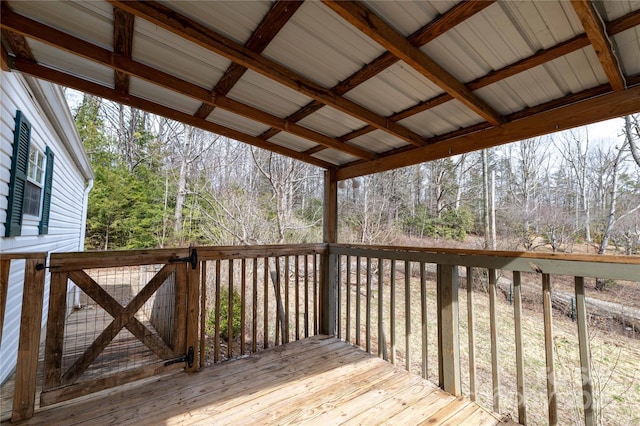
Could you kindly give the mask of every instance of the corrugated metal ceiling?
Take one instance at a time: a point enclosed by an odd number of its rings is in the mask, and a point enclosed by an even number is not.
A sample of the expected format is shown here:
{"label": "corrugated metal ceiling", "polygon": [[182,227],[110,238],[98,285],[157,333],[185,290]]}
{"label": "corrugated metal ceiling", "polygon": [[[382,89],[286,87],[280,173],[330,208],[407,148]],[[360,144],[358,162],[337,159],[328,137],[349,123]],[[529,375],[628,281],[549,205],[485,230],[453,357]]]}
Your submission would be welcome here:
{"label": "corrugated metal ceiling", "polygon": [[[192,122],[204,128],[211,122],[234,131],[233,136],[255,145],[276,146],[279,152],[323,166],[341,168],[390,156],[446,139],[448,134],[463,135],[492,127],[490,116],[506,123],[513,114],[522,117],[542,105],[562,106],[612,92],[615,82],[604,70],[607,65],[590,44],[594,34],[587,34],[573,4],[562,0],[471,3],[452,1],[370,1],[333,5],[309,0],[291,10],[291,16],[275,16],[280,2],[256,1],[165,1],[141,4],[112,1],[3,1],[3,31],[19,36],[5,41],[16,68],[109,97],[126,102],[128,93],[156,104],[194,117]],[[603,35],[619,58],[621,74],[634,89],[640,79],[640,1],[612,0],[592,4],[608,25],[619,25]],[[114,51],[114,32],[132,39],[132,62],[120,62],[117,50],[111,59],[100,59]],[[395,58],[386,48],[405,42],[417,43],[418,65]],[[390,28],[358,29],[359,14],[382,19]],[[113,6],[136,16],[131,34],[114,16]],[[283,120],[279,130],[271,128],[260,115],[250,115],[257,109]],[[128,88],[115,87],[113,67],[130,74]],[[48,71],[49,67],[100,85],[99,89]],[[84,41],[108,52],[86,54]],[[75,37],[60,43],[54,29]],[[234,101],[215,108],[222,95]],[[256,53],[244,47],[263,43]],[[424,61],[434,60],[436,68],[424,67]],[[147,72],[137,71],[136,63],[145,64]],[[294,122],[302,129],[288,133]],[[300,136],[303,129],[313,130],[307,137]],[[199,116],[203,103],[212,105]],[[359,12],[348,18],[352,5]],[[25,17],[45,25],[30,24]],[[225,90],[216,87],[223,81]],[[162,73],[148,72],[149,67]]]}

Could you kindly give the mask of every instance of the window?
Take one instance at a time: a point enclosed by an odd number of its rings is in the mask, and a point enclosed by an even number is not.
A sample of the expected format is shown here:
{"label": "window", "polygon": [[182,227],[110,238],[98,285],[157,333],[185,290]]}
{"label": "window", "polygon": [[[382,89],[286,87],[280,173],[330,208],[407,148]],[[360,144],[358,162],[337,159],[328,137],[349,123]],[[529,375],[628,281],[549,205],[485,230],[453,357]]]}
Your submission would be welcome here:
{"label": "window", "polygon": [[40,217],[40,209],[42,198],[42,190],[45,172],[45,157],[43,153],[32,147],[30,152],[26,187],[24,197],[24,205],[23,214]]}
{"label": "window", "polygon": [[31,146],[31,125],[21,112],[17,110],[15,121],[14,138],[8,201],[7,218],[5,225],[5,237],[21,236],[24,215],[39,217],[39,234],[48,234],[54,159],[53,153],[48,146],[44,154],[36,148]]}

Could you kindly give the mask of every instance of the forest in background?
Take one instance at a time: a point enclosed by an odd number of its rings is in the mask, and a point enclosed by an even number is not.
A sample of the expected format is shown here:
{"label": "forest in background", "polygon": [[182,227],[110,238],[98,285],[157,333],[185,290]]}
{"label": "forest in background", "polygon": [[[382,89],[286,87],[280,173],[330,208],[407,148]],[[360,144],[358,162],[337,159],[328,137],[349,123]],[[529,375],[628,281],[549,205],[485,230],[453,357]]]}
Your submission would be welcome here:
{"label": "forest in background", "polygon": [[[339,239],[343,243],[414,244],[437,238],[445,246],[448,240],[476,239],[483,247],[511,250],[546,250],[572,252],[577,244],[586,243],[598,252],[640,253],[640,115],[625,117],[624,126],[613,131],[625,137],[616,143],[591,138],[585,127],[342,182],[339,186]],[[323,171],[316,167],[113,102],[86,95],[73,108],[77,126],[94,171],[95,181],[89,199],[86,240],[86,249],[105,250],[203,245],[265,244],[319,242],[322,238]]]}

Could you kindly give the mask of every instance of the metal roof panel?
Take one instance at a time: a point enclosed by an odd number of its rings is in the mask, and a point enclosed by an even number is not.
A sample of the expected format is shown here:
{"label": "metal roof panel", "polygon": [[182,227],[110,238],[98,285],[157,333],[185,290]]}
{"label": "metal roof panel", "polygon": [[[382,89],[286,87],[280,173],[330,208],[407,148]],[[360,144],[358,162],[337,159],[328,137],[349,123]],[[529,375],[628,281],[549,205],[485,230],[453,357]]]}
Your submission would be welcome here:
{"label": "metal roof panel", "polygon": [[241,44],[245,43],[270,9],[273,2],[260,0],[242,1],[212,1],[190,0],[173,1],[159,0],[159,2],[187,17],[209,28],[215,28],[216,32]]}
{"label": "metal roof panel", "polygon": [[228,97],[262,110],[268,111],[272,114],[282,118],[284,118],[295,112],[300,108],[308,104],[312,99],[302,94],[252,71],[246,71],[242,78],[232,89],[229,93]]}
{"label": "metal roof panel", "polygon": [[113,38],[113,7],[106,2],[73,2],[35,1],[12,1],[11,6],[12,10],[19,14],[24,15],[52,27],[69,33],[79,38],[85,39],[106,49],[112,50]]}
{"label": "metal roof panel", "polygon": [[27,39],[28,43],[35,58],[40,64],[75,76],[84,78],[92,82],[97,83],[112,88],[114,87],[114,71],[110,68],[72,54],[61,49],[57,49],[35,40]]}
{"label": "metal roof panel", "polygon": [[350,143],[373,152],[380,153],[397,148],[404,147],[408,145],[406,142],[383,131],[379,130],[375,130],[350,141]]}
{"label": "metal roof panel", "polygon": [[635,75],[640,73],[640,27],[635,27],[620,33],[614,36],[615,43],[617,47],[617,53],[620,64],[623,70],[626,75]]}
{"label": "metal roof panel", "polygon": [[141,19],[136,19],[135,24],[135,41],[133,45],[133,58],[145,64],[188,81],[203,88],[209,89],[213,88],[231,62],[224,58],[179,36]]}
{"label": "metal roof panel", "polygon": [[359,31],[345,22],[325,6],[318,2],[305,2],[264,51],[263,55],[281,64],[303,76],[326,87],[332,87],[384,52],[382,48]]}
{"label": "metal roof panel", "polygon": [[182,95],[170,90],[162,88],[139,78],[131,77],[129,85],[129,92],[133,95],[179,111],[188,114],[194,114],[200,106],[200,102],[189,97]]}
{"label": "metal roof panel", "polygon": [[288,133],[281,132],[269,139],[269,142],[275,143],[277,144],[294,150],[300,152],[313,148],[317,146],[317,144],[308,140]]}
{"label": "metal roof panel", "polygon": [[328,106],[324,106],[314,113],[298,122],[302,125],[332,137],[338,137],[365,126],[366,123],[336,109]]}
{"label": "metal roof panel", "polygon": [[265,125],[238,115],[220,108],[216,108],[207,118],[207,120],[248,134],[254,136],[258,136],[270,128],[271,127]]}
{"label": "metal roof panel", "polygon": [[348,92],[345,96],[355,102],[365,106],[383,116],[389,116],[394,113],[402,111],[424,100],[429,99],[443,92],[443,90],[402,60]]}

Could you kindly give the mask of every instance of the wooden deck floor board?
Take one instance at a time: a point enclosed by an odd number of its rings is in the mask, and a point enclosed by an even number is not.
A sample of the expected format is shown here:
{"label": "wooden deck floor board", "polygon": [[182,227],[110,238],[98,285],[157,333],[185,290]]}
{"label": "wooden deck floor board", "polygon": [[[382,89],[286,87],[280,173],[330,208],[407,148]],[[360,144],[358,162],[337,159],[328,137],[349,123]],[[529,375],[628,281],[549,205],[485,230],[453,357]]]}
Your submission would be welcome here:
{"label": "wooden deck floor board", "polygon": [[88,424],[92,426],[134,424],[188,425],[193,424],[363,424],[401,424],[418,424],[434,416],[439,421],[454,425],[466,420],[468,424],[497,424],[498,420],[492,415],[466,399],[457,399],[416,375],[411,374],[357,348],[333,338],[317,336],[278,347],[241,359],[218,364],[191,375],[180,372],[124,386],[38,410],[33,418],[21,424],[27,425],[50,424]]}

